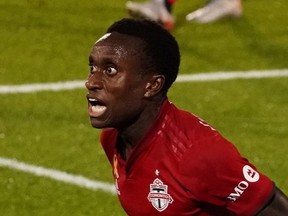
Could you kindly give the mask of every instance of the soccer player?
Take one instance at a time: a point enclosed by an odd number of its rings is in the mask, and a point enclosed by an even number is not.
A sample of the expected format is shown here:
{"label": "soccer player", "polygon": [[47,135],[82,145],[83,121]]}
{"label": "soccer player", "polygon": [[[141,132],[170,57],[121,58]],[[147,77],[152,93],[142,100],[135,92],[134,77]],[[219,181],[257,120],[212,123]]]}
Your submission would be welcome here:
{"label": "soccer player", "polygon": [[121,204],[129,216],[154,216],[158,215],[181,216],[195,215],[206,216],[216,215],[221,216],[235,215],[242,216],[263,215],[288,216],[288,199],[277,187],[272,180],[263,174],[245,158],[241,156],[235,147],[218,132],[207,123],[192,113],[177,108],[167,97],[167,92],[177,77],[180,60],[180,55],[177,42],[169,32],[154,22],[145,20],[123,19],[112,24],[101,38],[97,40],[92,49],[89,58],[90,71],[86,84],[89,116],[93,127],[103,129],[101,135],[101,144],[111,164],[116,187]]}
{"label": "soccer player", "polygon": [[[139,2],[129,1],[126,3],[126,7],[129,13],[132,17],[149,19],[159,23],[168,30],[172,30],[174,26],[174,18],[172,14],[172,7],[176,0],[150,0],[143,2]],[[206,5],[201,8],[186,15],[186,20],[191,22],[192,21],[202,23],[206,23],[215,21],[228,16],[238,17],[242,15],[242,0],[210,0]]]}

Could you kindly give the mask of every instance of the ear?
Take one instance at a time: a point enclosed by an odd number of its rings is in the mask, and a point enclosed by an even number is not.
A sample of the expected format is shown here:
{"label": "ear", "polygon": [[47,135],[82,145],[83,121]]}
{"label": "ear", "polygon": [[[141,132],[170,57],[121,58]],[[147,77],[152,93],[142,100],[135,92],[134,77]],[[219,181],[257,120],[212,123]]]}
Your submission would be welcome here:
{"label": "ear", "polygon": [[153,75],[149,81],[148,83],[147,81],[146,88],[145,86],[146,91],[144,95],[144,97],[148,98],[153,96],[160,92],[164,85],[165,81],[165,76],[163,75]]}

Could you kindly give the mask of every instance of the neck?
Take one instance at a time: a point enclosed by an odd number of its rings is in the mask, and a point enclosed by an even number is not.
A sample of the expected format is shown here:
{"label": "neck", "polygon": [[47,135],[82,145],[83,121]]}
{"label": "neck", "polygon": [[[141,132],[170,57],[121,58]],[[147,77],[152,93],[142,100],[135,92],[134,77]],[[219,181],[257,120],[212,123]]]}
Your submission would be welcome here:
{"label": "neck", "polygon": [[145,135],[152,126],[154,123],[159,113],[165,98],[164,99],[152,102],[149,102],[149,106],[146,107],[140,115],[138,119],[134,123],[123,129],[119,130],[119,134],[121,139],[127,150],[130,149],[132,150],[140,141]]}

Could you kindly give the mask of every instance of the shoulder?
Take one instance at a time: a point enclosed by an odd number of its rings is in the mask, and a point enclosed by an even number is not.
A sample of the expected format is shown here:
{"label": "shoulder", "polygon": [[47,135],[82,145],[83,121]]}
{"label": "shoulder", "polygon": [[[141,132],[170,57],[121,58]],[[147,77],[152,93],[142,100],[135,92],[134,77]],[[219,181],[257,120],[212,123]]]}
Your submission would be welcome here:
{"label": "shoulder", "polygon": [[239,152],[233,144],[225,138],[215,129],[208,123],[193,113],[180,109],[175,106],[172,103],[170,111],[165,118],[165,130],[168,136],[172,136],[171,133],[175,136],[172,142],[185,143],[187,148],[185,153],[183,156],[184,160],[186,156],[190,161],[191,155],[198,155],[197,157],[198,159],[201,155],[201,159],[210,161],[224,159],[223,155],[234,157],[239,156]]}
{"label": "shoulder", "polygon": [[160,132],[166,144],[171,150],[174,155],[181,161],[188,157],[188,158],[193,154],[198,154],[199,152],[203,152],[210,153],[206,151],[207,145],[209,146],[210,144],[223,139],[221,135],[213,128],[209,124],[198,117],[192,113],[182,110],[171,104],[169,110],[163,120]]}
{"label": "shoulder", "polygon": [[176,107],[175,105],[171,103],[170,107],[170,111],[168,114],[168,116],[173,122],[174,127],[178,129],[176,130],[184,131],[188,134],[189,133],[190,135],[193,134],[196,140],[197,139],[204,137],[211,136],[218,132],[208,123],[193,113]]}
{"label": "shoulder", "polygon": [[180,110],[174,107],[169,115],[171,119],[170,127],[172,134],[166,129],[166,137],[172,137],[170,145],[173,153],[178,159],[178,170],[180,180],[183,187],[189,191],[194,199],[219,206],[226,206],[231,212],[235,212],[238,215],[249,215],[262,205],[271,195],[273,188],[273,184],[270,179],[258,171],[256,167],[252,164],[244,157],[240,153],[233,143],[226,139],[216,130],[203,120],[191,113]]}

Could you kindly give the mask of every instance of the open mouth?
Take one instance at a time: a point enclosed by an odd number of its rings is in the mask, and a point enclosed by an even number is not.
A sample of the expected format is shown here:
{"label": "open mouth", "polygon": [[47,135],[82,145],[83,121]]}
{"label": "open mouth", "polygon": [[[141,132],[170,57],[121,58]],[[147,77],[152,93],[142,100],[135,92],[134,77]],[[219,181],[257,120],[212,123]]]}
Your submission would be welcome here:
{"label": "open mouth", "polygon": [[89,103],[93,106],[95,106],[100,105],[100,106],[104,104],[102,103],[96,99],[94,98],[88,98]]}
{"label": "open mouth", "polygon": [[102,115],[106,110],[107,109],[106,105],[94,98],[90,98],[89,96],[88,100],[89,104],[88,111],[90,117],[98,117]]}

